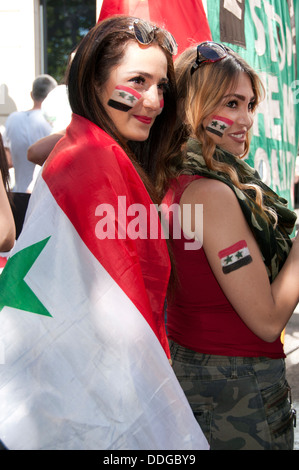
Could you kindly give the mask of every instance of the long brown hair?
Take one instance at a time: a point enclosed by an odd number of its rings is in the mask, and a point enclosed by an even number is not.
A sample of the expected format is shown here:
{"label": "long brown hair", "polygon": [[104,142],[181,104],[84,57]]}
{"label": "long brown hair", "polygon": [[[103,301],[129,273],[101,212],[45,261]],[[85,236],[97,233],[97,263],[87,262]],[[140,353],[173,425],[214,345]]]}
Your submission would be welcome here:
{"label": "long brown hair", "polygon": [[[157,185],[161,196],[165,193],[170,179],[177,176],[183,171],[185,158],[184,145],[189,137],[194,137],[201,143],[202,151],[207,167],[213,170],[222,172],[228,175],[235,186],[242,190],[254,190],[254,198],[266,218],[270,213],[276,220],[276,215],[263,205],[263,192],[261,188],[254,185],[241,183],[234,168],[227,164],[218,160],[217,156],[219,151],[214,142],[205,129],[203,124],[204,120],[216,110],[228,89],[234,88],[241,73],[246,73],[250,79],[255,99],[253,111],[264,97],[265,92],[262,82],[258,75],[245,60],[232,50],[227,50],[227,56],[220,61],[200,67],[191,75],[191,68],[197,57],[197,47],[191,47],[183,52],[175,62],[175,68],[179,108],[179,118],[176,133],[176,137],[170,149],[160,167]],[[251,134],[247,133],[244,154],[239,157],[245,157],[249,150]]]}
{"label": "long brown hair", "polygon": [[107,81],[112,68],[119,64],[124,54],[128,41],[136,41],[129,28],[136,18],[124,16],[115,16],[107,19],[95,25],[83,39],[77,48],[68,73],[67,81],[70,104],[73,112],[86,118],[100,127],[111,136],[120,144],[132,161],[152,198],[156,202],[154,182],[155,181],[157,164],[164,156],[167,148],[169,148],[176,117],[176,90],[174,69],[172,56],[163,46],[161,34],[162,30],[157,29],[153,43],[159,44],[166,57],[168,66],[167,74],[169,82],[164,97],[164,107],[162,112],[156,119],[149,136],[145,142],[125,142],[123,138],[119,133],[114,123],[108,115],[100,99],[100,90]]}
{"label": "long brown hair", "polygon": [[8,164],[3,142],[2,136],[0,133],[0,167],[1,175],[3,182],[5,188],[9,198],[10,200],[10,196],[9,177],[9,171]]}

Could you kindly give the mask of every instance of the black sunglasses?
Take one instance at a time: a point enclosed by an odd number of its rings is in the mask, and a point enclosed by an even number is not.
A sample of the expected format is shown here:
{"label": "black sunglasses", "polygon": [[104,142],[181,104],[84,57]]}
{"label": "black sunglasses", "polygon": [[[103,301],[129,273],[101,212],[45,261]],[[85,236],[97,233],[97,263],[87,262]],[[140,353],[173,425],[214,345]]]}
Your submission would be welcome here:
{"label": "black sunglasses", "polygon": [[211,41],[205,41],[207,42],[200,43],[197,47],[197,57],[191,68],[191,75],[202,65],[206,63],[214,63],[219,61],[223,59],[227,56],[227,52],[231,49],[221,44],[216,43]]}
{"label": "black sunglasses", "polygon": [[154,39],[156,32],[161,32],[163,35],[163,45],[172,55],[176,55],[178,50],[177,44],[173,36],[166,30],[151,25],[145,21],[137,18],[129,28],[131,30],[134,32],[135,39],[142,45],[149,45]]}

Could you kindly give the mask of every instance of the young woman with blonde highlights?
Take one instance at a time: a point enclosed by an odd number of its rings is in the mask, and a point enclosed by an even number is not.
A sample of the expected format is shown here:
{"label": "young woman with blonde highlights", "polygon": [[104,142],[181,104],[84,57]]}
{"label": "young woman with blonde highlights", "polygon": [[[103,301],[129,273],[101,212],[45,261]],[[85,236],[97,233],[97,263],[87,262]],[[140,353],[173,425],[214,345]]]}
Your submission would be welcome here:
{"label": "young woman with blonde highlights", "polygon": [[[241,57],[225,46],[208,41],[186,51],[175,62],[179,100],[180,119],[174,146],[165,159],[159,173],[158,185],[166,205],[179,204],[181,209],[181,224],[186,218],[186,205],[191,211],[190,231],[183,233],[181,239],[172,239],[172,247],[177,269],[178,281],[176,292],[168,299],[167,324],[174,370],[184,390],[195,415],[205,433],[212,449],[291,449],[293,445],[293,411],[288,397],[289,387],[286,381],[283,345],[279,337],[299,300],[299,244],[298,237],[292,242],[290,238],[297,216],[287,208],[287,203],[262,182],[258,174],[243,160],[249,150],[251,129],[255,111],[264,94],[263,86],[257,74]],[[185,238],[199,239],[202,249],[185,250]],[[203,208],[203,227],[196,226],[196,211],[200,204]],[[169,210],[170,224],[176,222]]]}

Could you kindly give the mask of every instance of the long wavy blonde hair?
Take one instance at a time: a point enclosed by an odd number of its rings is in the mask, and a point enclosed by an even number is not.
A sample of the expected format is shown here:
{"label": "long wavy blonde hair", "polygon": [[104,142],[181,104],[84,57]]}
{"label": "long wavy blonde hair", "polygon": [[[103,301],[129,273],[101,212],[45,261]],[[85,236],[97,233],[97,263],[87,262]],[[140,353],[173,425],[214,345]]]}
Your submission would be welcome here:
{"label": "long wavy blonde hair", "polygon": [[[236,53],[229,49],[225,58],[217,62],[201,66],[191,75],[191,68],[197,57],[197,47],[191,47],[183,52],[175,62],[175,66],[179,113],[177,129],[172,147],[166,156],[160,168],[157,184],[161,197],[168,186],[169,180],[177,176],[183,171],[185,158],[184,145],[189,137],[193,137],[201,143],[203,156],[208,168],[227,174],[235,186],[241,190],[253,190],[248,193],[254,194],[253,198],[260,208],[263,215],[267,218],[276,221],[276,214],[271,208],[265,207],[263,202],[264,194],[263,189],[254,184],[247,184],[241,182],[235,169],[228,164],[218,160],[217,155],[221,152],[207,132],[203,124],[206,118],[212,115],[219,106],[227,92],[235,88],[241,73],[246,73],[250,79],[255,99],[253,106],[253,112],[265,96],[265,91],[261,80],[256,72]],[[244,153],[238,157],[243,158],[247,155],[250,145],[250,133],[248,132],[246,138]]]}

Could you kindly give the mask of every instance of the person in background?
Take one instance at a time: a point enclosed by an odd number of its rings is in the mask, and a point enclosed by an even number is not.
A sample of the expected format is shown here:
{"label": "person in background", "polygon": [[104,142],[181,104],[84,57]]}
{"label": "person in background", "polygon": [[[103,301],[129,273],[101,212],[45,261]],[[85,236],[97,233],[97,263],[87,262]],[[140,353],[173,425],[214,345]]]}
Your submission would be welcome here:
{"label": "person in background", "polygon": [[[294,412],[290,402],[290,391],[285,374],[285,356],[281,339],[281,334],[299,301],[299,239],[290,239],[297,216],[287,208],[287,203],[262,182],[258,174],[243,160],[249,150],[251,129],[255,111],[264,94],[263,86],[257,74],[240,56],[225,46],[211,42],[204,42],[183,52],[175,63],[180,114],[177,137],[159,172],[158,186],[167,207],[177,203],[181,211],[165,213],[170,224],[181,223],[184,230],[171,244],[178,277],[177,288],[168,296],[167,327],[174,370],[188,399],[193,411],[209,442],[211,450],[220,449],[293,449]],[[203,211],[203,220],[201,224],[200,207]]]}
{"label": "person in background", "polygon": [[29,147],[27,153],[27,157],[29,161],[37,165],[42,166],[45,162],[51,152],[60,139],[65,135],[66,130],[62,130],[50,134],[50,135],[40,139]]}
{"label": "person in background", "polygon": [[27,151],[27,158],[29,162],[37,165],[42,166],[56,144],[65,133],[66,127],[70,124],[72,112],[69,104],[67,86],[64,84],[59,85],[50,92],[42,104],[42,111],[45,118],[51,126],[51,134],[38,140],[30,146]]}
{"label": "person in background", "polygon": [[50,124],[52,129],[50,136],[41,139],[29,147],[27,153],[27,157],[30,162],[42,166],[56,144],[61,138],[65,134],[65,130],[70,123],[72,115],[72,111],[70,105],[68,95],[68,91],[66,83],[66,78],[68,74],[70,66],[77,50],[75,49],[69,56],[64,79],[62,84],[59,85],[53,90],[49,94],[42,104],[43,115]]}
{"label": "person in background", "polygon": [[26,111],[17,111],[8,116],[5,125],[5,130],[3,136],[3,141],[12,165],[14,169],[15,184],[12,189],[13,205],[13,210],[16,226],[17,238],[21,232],[28,204],[29,199],[36,177],[37,166],[27,160],[27,151],[30,145],[51,133],[51,127],[44,117],[41,108],[42,104],[48,93],[56,87],[57,83],[55,79],[49,75],[44,74],[39,76],[33,81],[31,95],[33,105],[31,109]]}
{"label": "person in background", "polygon": [[[22,233],[0,279],[0,306],[5,305],[0,314],[0,340],[5,344],[8,357],[0,372],[0,439],[8,449],[136,449],[208,449],[208,445],[169,363],[170,356],[164,321],[164,304],[170,272],[170,261],[166,241],[160,229],[157,236],[151,236],[151,222],[161,228],[155,204],[157,197],[154,185],[157,164],[170,144],[176,117],[176,89],[172,56],[176,53],[177,45],[169,32],[137,18],[116,16],[99,23],[91,29],[79,45],[69,71],[67,84],[73,117],[64,137],[58,142],[43,166],[30,200],[28,212]],[[22,257],[27,264],[27,254],[37,258],[25,279],[30,285],[38,301],[26,303],[23,311],[7,308],[12,301],[11,296],[5,296],[5,289],[13,284],[15,266]],[[144,216],[135,227],[132,211],[139,209]],[[24,285],[21,281],[21,290],[13,296],[21,302]]]}
{"label": "person in background", "polygon": [[[9,200],[10,196],[9,179],[9,173],[7,160],[5,150],[3,144],[2,136],[0,133],[0,169],[1,173],[0,180],[0,252],[9,252],[12,248],[15,242],[16,233],[14,220]],[[0,269],[2,268],[2,264],[0,259]]]}

